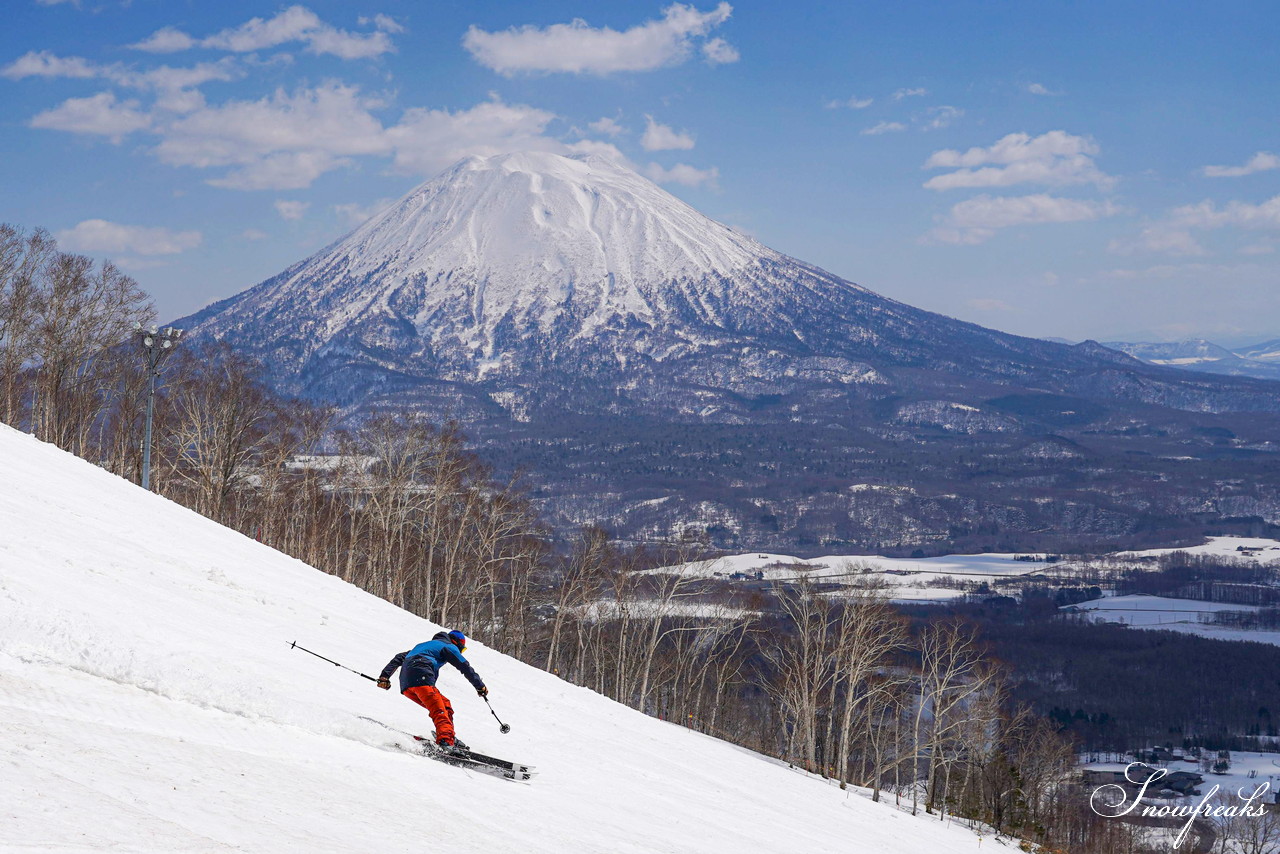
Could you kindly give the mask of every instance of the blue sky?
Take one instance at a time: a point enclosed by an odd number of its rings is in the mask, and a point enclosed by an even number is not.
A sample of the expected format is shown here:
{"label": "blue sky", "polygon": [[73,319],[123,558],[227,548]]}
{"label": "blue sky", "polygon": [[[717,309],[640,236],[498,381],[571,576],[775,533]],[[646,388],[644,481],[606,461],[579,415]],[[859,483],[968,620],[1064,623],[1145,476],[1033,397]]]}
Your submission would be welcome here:
{"label": "blue sky", "polygon": [[657,3],[312,2],[296,5],[185,0],[10,0],[0,44],[0,221],[52,230],[65,248],[118,261],[155,297],[162,316],[174,318],[244,289],[310,254],[461,156],[527,148],[603,152],[622,159],[714,218],[750,232],[762,242],[898,300],[1011,332],[1076,339],[1172,340],[1193,335],[1238,344],[1280,335],[1280,12],[1269,2],[1111,2]]}

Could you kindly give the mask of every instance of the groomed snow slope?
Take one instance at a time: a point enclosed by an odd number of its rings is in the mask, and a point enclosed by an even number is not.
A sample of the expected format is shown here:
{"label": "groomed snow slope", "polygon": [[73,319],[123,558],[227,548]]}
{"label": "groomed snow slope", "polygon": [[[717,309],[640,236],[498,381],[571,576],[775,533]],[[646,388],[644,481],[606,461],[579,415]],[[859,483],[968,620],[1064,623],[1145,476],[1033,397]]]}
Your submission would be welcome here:
{"label": "groomed snow slope", "polygon": [[475,747],[535,764],[542,773],[530,784],[518,784],[448,767],[391,748],[386,730],[358,720],[364,714],[417,732],[431,729],[425,713],[397,694],[289,648],[293,639],[368,672],[377,671],[391,655],[433,635],[437,627],[0,424],[0,838],[2,851],[227,852],[874,852],[977,852],[980,841],[968,831],[908,815],[710,738],[647,717],[475,644],[468,655],[492,688],[492,701],[514,730],[506,737],[460,676],[449,670],[441,683],[456,705],[460,735]]}

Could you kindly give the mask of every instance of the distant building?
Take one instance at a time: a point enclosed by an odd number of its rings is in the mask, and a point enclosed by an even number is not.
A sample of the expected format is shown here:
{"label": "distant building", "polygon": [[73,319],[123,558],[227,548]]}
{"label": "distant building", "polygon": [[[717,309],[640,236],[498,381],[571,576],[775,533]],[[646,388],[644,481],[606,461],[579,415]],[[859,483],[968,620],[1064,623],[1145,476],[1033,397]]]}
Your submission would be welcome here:
{"label": "distant building", "polygon": [[[1152,766],[1139,763],[1126,770],[1085,770],[1082,776],[1083,784],[1090,786],[1097,786],[1109,784],[1118,784],[1125,788],[1132,795],[1136,795],[1151,776],[1162,770]],[[1187,771],[1172,771],[1154,782],[1147,790],[1147,794],[1167,797],[1176,796],[1189,796],[1199,794],[1198,788],[1204,781],[1200,774]]]}

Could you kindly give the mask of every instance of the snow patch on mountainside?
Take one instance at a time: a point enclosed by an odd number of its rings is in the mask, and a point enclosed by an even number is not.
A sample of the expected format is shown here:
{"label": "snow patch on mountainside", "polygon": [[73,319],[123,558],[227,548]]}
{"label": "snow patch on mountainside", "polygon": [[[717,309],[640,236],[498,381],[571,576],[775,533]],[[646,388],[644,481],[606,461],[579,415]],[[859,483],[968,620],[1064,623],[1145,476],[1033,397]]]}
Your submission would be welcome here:
{"label": "snow patch on mountainside", "polygon": [[904,405],[898,408],[896,421],[903,424],[923,426],[933,426],[952,433],[973,434],[981,432],[1001,432],[1018,429],[1019,425],[1015,419],[1001,414],[985,412],[977,407],[950,401],[920,401]]}

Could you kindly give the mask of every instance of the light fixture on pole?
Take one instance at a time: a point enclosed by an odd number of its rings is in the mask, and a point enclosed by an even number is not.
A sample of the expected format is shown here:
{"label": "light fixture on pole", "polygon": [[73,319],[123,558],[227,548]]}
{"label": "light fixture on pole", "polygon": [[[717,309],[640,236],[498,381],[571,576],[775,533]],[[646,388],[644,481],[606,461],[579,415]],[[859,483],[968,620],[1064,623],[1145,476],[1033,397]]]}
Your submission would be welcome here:
{"label": "light fixture on pole", "polygon": [[150,490],[152,428],[156,379],[159,374],[160,365],[173,350],[184,331],[170,326],[160,329],[154,326],[144,328],[140,322],[134,322],[135,333],[147,368],[149,386],[145,420],[145,429],[142,449],[143,455],[141,485],[143,489]]}

